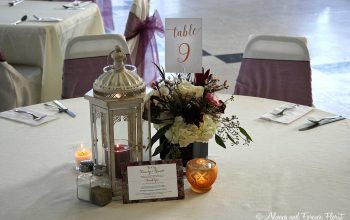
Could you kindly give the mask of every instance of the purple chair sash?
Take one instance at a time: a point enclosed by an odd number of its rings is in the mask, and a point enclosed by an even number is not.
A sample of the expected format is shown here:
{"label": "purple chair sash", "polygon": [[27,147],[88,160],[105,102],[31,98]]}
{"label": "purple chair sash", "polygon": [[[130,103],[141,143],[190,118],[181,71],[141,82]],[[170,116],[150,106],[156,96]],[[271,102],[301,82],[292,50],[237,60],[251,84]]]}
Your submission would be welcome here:
{"label": "purple chair sash", "polygon": [[83,96],[87,92],[92,89],[94,80],[100,75],[101,75],[103,71],[103,67],[106,66],[106,62],[107,56],[102,56],[100,57],[93,57],[73,59],[69,59],[64,61],[64,67],[62,81],[62,97],[63,99],[79,97]]}
{"label": "purple chair sash", "polygon": [[273,99],[285,101],[310,106],[312,105],[311,70],[309,61],[295,61],[275,60],[259,59],[243,58],[236,84],[234,94],[252,96]]}
{"label": "purple chair sash", "polygon": [[136,56],[131,56],[136,58],[134,64],[137,68],[138,73],[144,80],[147,85],[151,84],[152,81],[157,79],[158,73],[154,64],[159,64],[158,51],[155,36],[156,32],[160,37],[164,37],[164,27],[161,19],[157,10],[155,10],[154,15],[147,17],[145,21],[141,21],[136,15],[130,12],[126,26],[125,35],[127,41],[139,35],[139,40],[138,47],[131,51],[132,54],[136,53]]}
{"label": "purple chair sash", "polygon": [[[64,61],[64,67],[62,79],[62,97],[63,99],[79,97],[83,96],[88,91],[93,88],[93,84],[95,80],[103,73],[103,67],[107,66],[107,56],[100,56],[98,57],[92,57],[72,59],[68,59]],[[127,58],[126,64],[131,64],[130,59],[130,54],[126,54]]]}

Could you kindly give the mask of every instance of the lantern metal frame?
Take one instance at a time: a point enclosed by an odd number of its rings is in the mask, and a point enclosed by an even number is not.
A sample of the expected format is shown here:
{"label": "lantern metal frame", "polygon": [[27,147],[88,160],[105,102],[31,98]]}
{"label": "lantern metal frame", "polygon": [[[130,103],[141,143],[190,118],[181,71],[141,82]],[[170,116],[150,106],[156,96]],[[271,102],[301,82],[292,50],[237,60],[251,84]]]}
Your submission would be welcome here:
{"label": "lantern metal frame", "polygon": [[[114,196],[118,196],[121,195],[120,188],[117,184],[116,169],[120,169],[115,162],[115,153],[114,149],[115,141],[118,137],[115,137],[114,129],[115,123],[122,120],[127,121],[128,127],[127,136],[128,134],[128,144],[130,151],[130,162],[139,162],[143,161],[143,151],[144,147],[148,147],[150,145],[151,135],[149,132],[151,126],[148,120],[148,133],[147,142],[149,143],[144,145],[143,134],[143,120],[142,116],[144,105],[144,99],[140,97],[116,100],[117,99],[98,98],[88,93],[84,96],[90,102],[90,118],[91,128],[92,150],[93,161],[97,164],[99,155],[98,142],[100,141],[102,145],[103,151],[108,152],[105,159],[108,172],[112,185],[112,191]],[[101,118],[101,140],[98,140],[98,135],[97,118]],[[149,147],[149,158],[151,161],[151,151]]]}

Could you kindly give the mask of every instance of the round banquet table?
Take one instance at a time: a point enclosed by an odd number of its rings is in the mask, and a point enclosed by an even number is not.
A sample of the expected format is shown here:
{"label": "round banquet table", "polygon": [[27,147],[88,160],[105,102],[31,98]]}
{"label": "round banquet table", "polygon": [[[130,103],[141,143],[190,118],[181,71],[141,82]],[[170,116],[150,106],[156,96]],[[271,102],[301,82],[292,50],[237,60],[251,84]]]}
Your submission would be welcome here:
{"label": "round banquet table", "polygon": [[[197,194],[191,191],[189,184],[185,179],[185,199],[169,201],[129,204],[124,204],[120,201],[115,201],[102,208],[76,199],[76,172],[74,168],[73,149],[78,142],[90,142],[89,102],[83,98],[61,100],[65,105],[78,115],[74,119],[63,113],[56,113],[59,119],[34,127],[0,118],[0,219],[52,219],[176,219],[308,219],[330,219],[335,216],[347,219],[350,214],[350,120],[347,119],[305,131],[297,131],[310,116],[316,118],[334,115],[321,110],[315,109],[290,124],[282,124],[261,119],[260,116],[286,103],[280,101],[251,97],[235,96],[235,100],[227,104],[226,115],[234,114],[238,116],[241,124],[254,140],[249,146],[229,146],[225,150],[211,140],[209,144],[209,158],[217,162],[219,169],[218,177],[210,192],[203,194]],[[30,107],[37,110],[51,112],[41,104]],[[226,99],[231,95],[219,94],[219,98]]]}

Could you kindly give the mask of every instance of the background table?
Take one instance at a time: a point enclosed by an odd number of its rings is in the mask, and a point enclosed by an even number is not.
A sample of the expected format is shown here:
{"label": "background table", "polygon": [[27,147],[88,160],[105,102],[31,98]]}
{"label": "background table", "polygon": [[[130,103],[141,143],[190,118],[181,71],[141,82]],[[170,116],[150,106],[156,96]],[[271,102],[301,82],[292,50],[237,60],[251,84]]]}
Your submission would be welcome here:
{"label": "background table", "polygon": [[[242,126],[249,132],[254,142],[249,146],[235,146],[224,149],[216,145],[212,139],[209,145],[209,157],[217,162],[219,169],[218,178],[211,191],[205,194],[195,194],[190,189],[189,184],[185,180],[185,200],[123,205],[120,201],[115,201],[102,208],[80,201],[76,197],[76,174],[74,169],[73,146],[81,142],[90,141],[89,108],[88,102],[82,98],[63,100],[64,104],[77,113],[77,118],[72,118],[65,114],[58,114],[58,119],[37,127],[32,127],[0,118],[0,219],[117,219],[121,218],[130,219],[265,219],[257,217],[267,217],[270,213],[283,216],[293,216],[303,212],[313,216],[321,216],[326,220],[325,213],[345,214],[344,219],[350,218],[350,137],[350,120],[344,120],[301,132],[296,130],[303,125],[308,117],[322,117],[333,115],[317,109],[288,125],[262,120],[260,116],[283,104],[283,102],[253,97],[235,96],[235,101],[227,104],[227,115],[234,113],[239,117]],[[31,107],[35,109],[46,110],[41,103]],[[230,96],[221,94],[221,98],[225,99]]]}
{"label": "background table", "polygon": [[[62,7],[63,2],[37,1],[25,1],[13,7],[8,7],[8,1],[3,1],[0,1],[0,49],[4,54],[6,59],[9,63],[24,64],[32,65],[41,67],[43,72],[42,81],[41,100],[46,101],[61,98],[62,75],[64,55],[65,48],[69,40],[73,37],[92,34],[104,34],[103,22],[98,7],[95,3],[90,4],[83,10],[67,10]],[[64,19],[62,22],[37,22],[32,15],[43,17],[56,17]],[[19,19],[24,15],[28,15],[28,20],[17,25],[10,24]]]}

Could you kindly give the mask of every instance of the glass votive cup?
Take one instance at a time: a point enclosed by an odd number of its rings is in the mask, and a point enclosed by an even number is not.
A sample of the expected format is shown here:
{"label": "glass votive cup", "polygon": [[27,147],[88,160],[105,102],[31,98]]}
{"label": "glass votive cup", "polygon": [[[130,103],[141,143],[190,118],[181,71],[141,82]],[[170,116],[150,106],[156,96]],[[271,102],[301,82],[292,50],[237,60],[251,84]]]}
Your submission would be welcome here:
{"label": "glass votive cup", "polygon": [[192,191],[199,193],[204,193],[210,191],[212,187],[212,185],[215,181],[217,177],[218,169],[216,164],[217,163],[212,160],[204,158],[196,158],[187,162],[186,169],[186,177],[192,188]]}
{"label": "glass votive cup", "polygon": [[130,149],[128,145],[128,141],[125,139],[115,139],[114,148],[115,167],[115,174],[117,179],[120,179],[121,177],[121,163],[126,163],[130,161]]}
{"label": "glass votive cup", "polygon": [[76,170],[79,170],[79,166],[81,161],[86,160],[91,160],[92,158],[92,153],[91,148],[87,147],[82,143],[77,147],[75,149],[74,154],[75,166]]}

